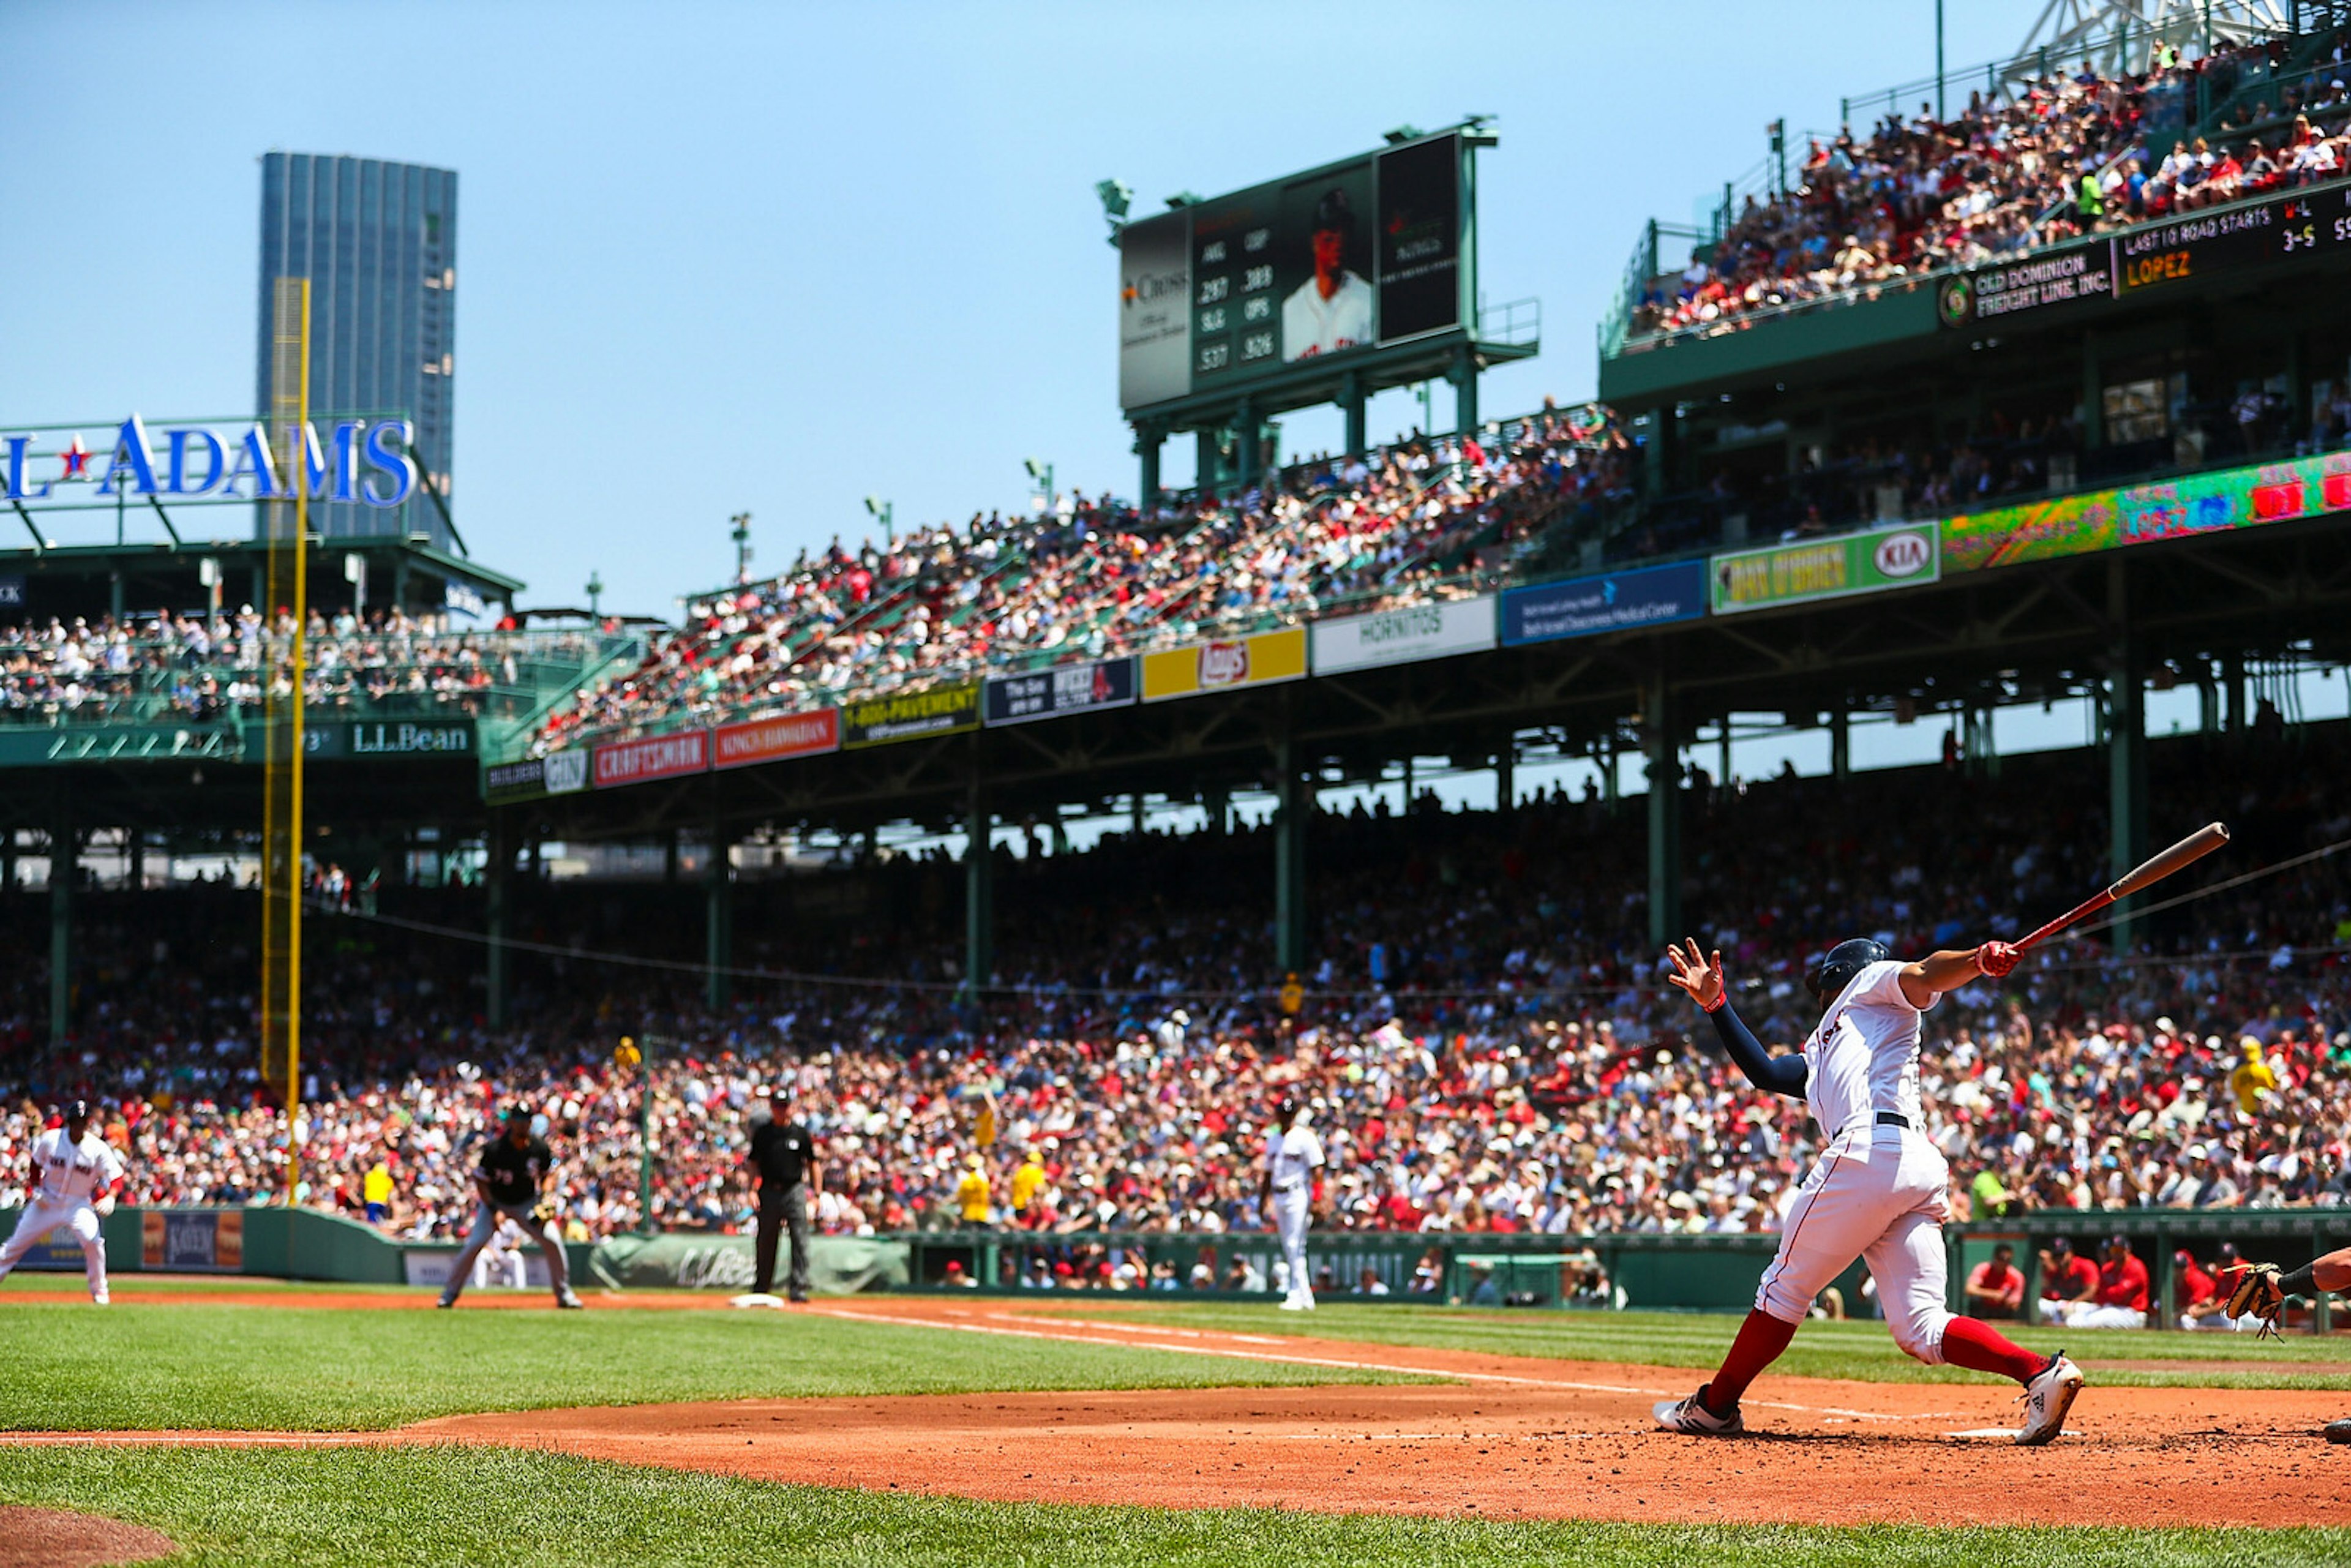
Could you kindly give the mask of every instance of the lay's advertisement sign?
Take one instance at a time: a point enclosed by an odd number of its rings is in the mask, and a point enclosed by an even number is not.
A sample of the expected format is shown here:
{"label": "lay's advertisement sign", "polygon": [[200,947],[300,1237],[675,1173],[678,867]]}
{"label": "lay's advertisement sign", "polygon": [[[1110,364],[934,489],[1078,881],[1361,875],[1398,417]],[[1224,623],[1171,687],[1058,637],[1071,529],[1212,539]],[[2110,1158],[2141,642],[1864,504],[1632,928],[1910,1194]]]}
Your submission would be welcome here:
{"label": "lay's advertisement sign", "polygon": [[1301,679],[1308,671],[1308,632],[1301,627],[1257,633],[1230,640],[1202,643],[1145,654],[1142,658],[1142,700],[1147,703]]}

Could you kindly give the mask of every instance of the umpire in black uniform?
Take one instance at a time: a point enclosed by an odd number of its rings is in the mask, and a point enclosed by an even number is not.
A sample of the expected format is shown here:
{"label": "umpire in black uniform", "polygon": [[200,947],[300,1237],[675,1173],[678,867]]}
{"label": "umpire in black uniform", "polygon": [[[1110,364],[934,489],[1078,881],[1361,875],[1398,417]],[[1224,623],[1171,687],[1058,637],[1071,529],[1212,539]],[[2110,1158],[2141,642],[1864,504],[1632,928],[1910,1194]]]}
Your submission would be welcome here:
{"label": "umpire in black uniform", "polygon": [[758,1174],[758,1218],[757,1236],[755,1292],[773,1293],[778,1228],[789,1226],[790,1246],[789,1289],[791,1302],[804,1302],[808,1300],[809,1214],[811,1197],[820,1189],[820,1172],[814,1155],[813,1139],[803,1124],[779,1115],[771,1100],[761,1100],[768,1113],[751,1134],[747,1161]]}

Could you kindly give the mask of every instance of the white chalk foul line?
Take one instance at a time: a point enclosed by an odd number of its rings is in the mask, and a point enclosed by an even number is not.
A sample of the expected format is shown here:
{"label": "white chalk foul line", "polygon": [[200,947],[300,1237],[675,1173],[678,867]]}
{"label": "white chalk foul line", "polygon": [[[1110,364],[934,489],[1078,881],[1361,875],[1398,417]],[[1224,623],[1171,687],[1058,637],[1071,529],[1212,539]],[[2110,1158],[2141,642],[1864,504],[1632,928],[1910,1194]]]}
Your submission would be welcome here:
{"label": "white chalk foul line", "polygon": [[[1655,1398],[1671,1396],[1669,1390],[1446,1368],[1432,1368],[1367,1360],[1225,1348],[1200,1343],[1208,1336],[1197,1331],[992,1312],[985,1315],[998,1324],[1017,1322],[1081,1330],[1075,1333],[1054,1333],[1039,1327],[1016,1328],[941,1319],[878,1319],[965,1332],[1069,1343],[1112,1344],[1265,1363],[1279,1363],[1458,1381],[1604,1393]],[[1806,1414],[1840,1416],[1852,1420],[1903,1424],[1923,1419],[1949,1419],[1949,1412],[1924,1417],[1773,1401],[1745,1401],[1761,1408],[1774,1408]],[[1126,1333],[1173,1333],[1190,1337],[1196,1343],[1174,1343],[1135,1339],[1115,1340],[1098,1337],[1102,1331],[1113,1329]],[[872,1322],[876,1315],[819,1307],[811,1312]]]}

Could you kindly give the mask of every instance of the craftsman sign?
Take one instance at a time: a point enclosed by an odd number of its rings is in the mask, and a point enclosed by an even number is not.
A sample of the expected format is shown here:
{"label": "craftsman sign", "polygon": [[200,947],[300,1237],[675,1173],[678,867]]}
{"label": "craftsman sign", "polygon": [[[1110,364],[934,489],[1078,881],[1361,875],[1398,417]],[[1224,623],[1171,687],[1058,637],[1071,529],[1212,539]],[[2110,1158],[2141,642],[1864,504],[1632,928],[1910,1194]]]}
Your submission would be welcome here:
{"label": "craftsman sign", "polygon": [[981,723],[981,686],[973,684],[874,698],[849,704],[841,711],[841,747],[852,748],[977,729]]}
{"label": "craftsman sign", "polygon": [[991,726],[1011,725],[1081,712],[1125,706],[1135,702],[1137,695],[1135,663],[1131,657],[1058,666],[1048,670],[991,679],[986,685],[986,722]]}
{"label": "craftsman sign", "polygon": [[598,789],[611,788],[708,771],[710,759],[709,731],[700,728],[596,747],[593,753],[593,781]]}

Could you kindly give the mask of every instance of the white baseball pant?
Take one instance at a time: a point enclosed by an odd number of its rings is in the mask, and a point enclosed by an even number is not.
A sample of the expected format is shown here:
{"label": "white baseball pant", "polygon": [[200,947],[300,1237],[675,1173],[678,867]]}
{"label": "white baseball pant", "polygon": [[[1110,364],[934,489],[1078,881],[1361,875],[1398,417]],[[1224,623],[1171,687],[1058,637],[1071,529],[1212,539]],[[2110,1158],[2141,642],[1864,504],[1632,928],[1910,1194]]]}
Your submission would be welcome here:
{"label": "white baseball pant", "polygon": [[1833,1136],[1787,1214],[1777,1255],[1761,1278],[1755,1306],[1784,1322],[1801,1323],[1818,1295],[1858,1258],[1865,1258],[1894,1339],[1903,1351],[1928,1364],[1941,1364],[1943,1333],[1952,1315],[1947,1308],[1947,1261],[1939,1226],[1946,1216],[1947,1163],[1931,1143],[1913,1129],[1865,1124]]}
{"label": "white baseball pant", "polygon": [[1285,1187],[1277,1187],[1272,1197],[1279,1240],[1288,1265],[1289,1299],[1310,1305],[1313,1301],[1311,1280],[1307,1269],[1306,1248],[1311,1197],[1310,1188],[1302,1182]]}
{"label": "white baseball pant", "polygon": [[58,1228],[68,1229],[79,1244],[83,1254],[88,1285],[93,1299],[104,1299],[108,1293],[105,1246],[99,1214],[87,1198],[56,1200],[38,1197],[21,1213],[16,1230],[0,1248],[0,1278],[5,1278],[41,1239]]}

